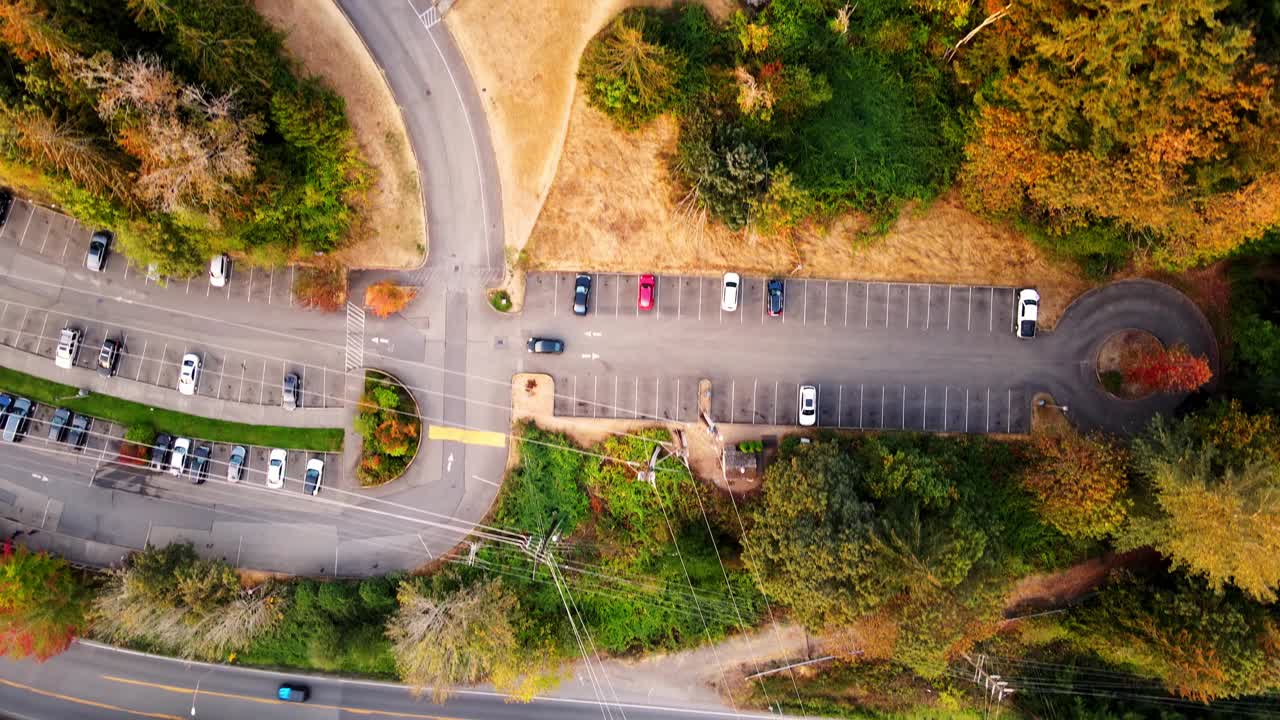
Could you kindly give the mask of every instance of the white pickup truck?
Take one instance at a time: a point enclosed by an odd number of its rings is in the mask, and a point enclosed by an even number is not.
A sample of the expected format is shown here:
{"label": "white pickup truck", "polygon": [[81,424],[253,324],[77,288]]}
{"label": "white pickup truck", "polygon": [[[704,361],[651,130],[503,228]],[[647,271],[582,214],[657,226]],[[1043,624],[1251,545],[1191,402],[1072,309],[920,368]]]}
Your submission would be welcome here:
{"label": "white pickup truck", "polygon": [[81,329],[68,327],[61,330],[58,343],[55,352],[55,365],[61,368],[68,369],[73,367],[81,345],[82,333]]}

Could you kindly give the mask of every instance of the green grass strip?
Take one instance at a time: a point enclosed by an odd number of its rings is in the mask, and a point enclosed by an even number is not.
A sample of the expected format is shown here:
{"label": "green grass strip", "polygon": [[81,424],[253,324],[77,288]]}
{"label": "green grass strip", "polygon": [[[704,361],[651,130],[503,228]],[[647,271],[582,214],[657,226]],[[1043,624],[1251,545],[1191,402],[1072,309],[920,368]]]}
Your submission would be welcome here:
{"label": "green grass strip", "polygon": [[336,428],[300,428],[246,424],[213,419],[168,410],[96,393],[77,399],[78,388],[25,374],[11,369],[0,367],[0,390],[25,397],[44,404],[63,407],[117,423],[126,427],[149,426],[171,434],[221,442],[328,452],[340,452],[343,442],[343,430]]}

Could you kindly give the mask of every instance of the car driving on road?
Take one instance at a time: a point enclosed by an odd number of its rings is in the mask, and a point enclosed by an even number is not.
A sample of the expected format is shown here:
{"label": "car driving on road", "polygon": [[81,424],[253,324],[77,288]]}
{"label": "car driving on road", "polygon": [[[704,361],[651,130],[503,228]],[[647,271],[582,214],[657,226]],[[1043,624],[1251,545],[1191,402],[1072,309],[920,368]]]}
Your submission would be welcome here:
{"label": "car driving on road", "polygon": [[1023,289],[1018,294],[1016,337],[1026,339],[1033,338],[1036,334],[1040,297],[1037,291],[1033,289]]}
{"label": "car driving on road", "polygon": [[3,442],[20,442],[27,431],[34,404],[27,398],[19,397],[13,403],[4,418],[3,431]]}
{"label": "car driving on road", "polygon": [[592,280],[591,276],[586,274],[578,274],[575,280],[574,299],[573,311],[575,315],[584,316],[589,312],[589,303]]}
{"label": "car driving on road", "polygon": [[283,487],[285,477],[287,454],[285,450],[277,448],[272,450],[269,456],[268,473],[267,472],[266,484],[268,488],[278,489]]}
{"label": "car driving on road", "polygon": [[225,286],[230,279],[231,271],[231,260],[225,253],[214,257],[211,262],[209,277],[211,286],[220,288]]}
{"label": "car driving on road", "polygon": [[83,415],[75,415],[71,423],[70,430],[67,439],[68,444],[74,449],[78,449],[82,447],[87,443],[91,421],[90,417]]}
{"label": "car driving on road", "polygon": [[180,477],[186,470],[191,443],[190,439],[179,437],[174,441],[171,453],[170,452],[169,474]]}
{"label": "car driving on road", "polygon": [[242,479],[243,475],[246,455],[246,449],[242,446],[234,446],[231,450],[227,467],[227,481],[231,483],[237,483]]}
{"label": "car driving on road", "polygon": [[119,359],[123,349],[120,341],[110,338],[106,338],[101,347],[97,362],[97,370],[98,374],[104,377],[110,377],[117,374]]}
{"label": "car driving on road", "polygon": [[65,438],[72,418],[72,414],[70,410],[63,408],[57,408],[54,413],[48,424],[47,440],[52,443],[62,442]]}
{"label": "car driving on road", "polygon": [[276,699],[287,702],[295,702],[299,703],[306,702],[309,696],[309,689],[307,686],[293,683],[283,683],[278,687]]}
{"label": "car driving on road", "polygon": [[722,288],[723,286],[721,309],[726,312],[733,312],[737,310],[739,299],[739,291],[741,280],[739,274],[732,272],[726,272],[723,277]]}
{"label": "car driving on road", "polygon": [[319,459],[313,458],[307,462],[304,480],[304,492],[310,495],[314,496],[319,492],[322,482],[324,467],[323,461]]}
{"label": "car driving on road", "polygon": [[798,419],[799,425],[807,427],[815,425],[817,418],[818,394],[816,386],[810,385],[802,385],[799,389],[799,404]]}
{"label": "car driving on road", "polygon": [[651,310],[654,304],[655,298],[656,279],[654,275],[650,274],[645,274],[640,276],[638,284],[637,305],[640,310]]}
{"label": "car driving on road", "polygon": [[85,267],[92,272],[101,272],[105,271],[113,236],[109,231],[99,230],[93,233],[91,237],[85,260]]}
{"label": "car driving on road", "polygon": [[768,281],[767,286],[767,299],[768,315],[775,317],[783,315],[784,301],[784,284],[783,280],[775,278]]}
{"label": "car driving on road", "polygon": [[74,365],[80,348],[81,340],[83,336],[82,332],[79,328],[67,327],[60,331],[58,344],[55,350],[55,366],[65,369],[71,369]]}
{"label": "car driving on road", "polygon": [[527,344],[527,349],[529,353],[550,354],[559,354],[563,352],[564,348],[564,344],[561,340],[550,338],[529,337]]}
{"label": "car driving on road", "polygon": [[178,391],[184,395],[195,395],[197,389],[200,371],[200,359],[198,355],[188,353],[183,356],[177,386]]}

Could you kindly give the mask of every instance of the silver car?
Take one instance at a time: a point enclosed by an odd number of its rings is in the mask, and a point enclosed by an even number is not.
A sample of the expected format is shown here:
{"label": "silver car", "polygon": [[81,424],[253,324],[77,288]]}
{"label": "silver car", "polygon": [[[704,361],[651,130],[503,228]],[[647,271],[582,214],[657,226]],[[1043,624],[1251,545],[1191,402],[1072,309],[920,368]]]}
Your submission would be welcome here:
{"label": "silver car", "polygon": [[282,404],[284,409],[292,411],[300,406],[300,377],[295,373],[289,373],[285,375],[282,388]]}
{"label": "silver car", "polygon": [[109,231],[99,230],[94,232],[91,237],[85,260],[86,269],[96,273],[105,271],[108,257],[113,237]]}
{"label": "silver car", "polygon": [[227,481],[231,483],[237,483],[242,479],[243,475],[246,456],[246,449],[242,446],[234,446],[230,453],[227,468]]}

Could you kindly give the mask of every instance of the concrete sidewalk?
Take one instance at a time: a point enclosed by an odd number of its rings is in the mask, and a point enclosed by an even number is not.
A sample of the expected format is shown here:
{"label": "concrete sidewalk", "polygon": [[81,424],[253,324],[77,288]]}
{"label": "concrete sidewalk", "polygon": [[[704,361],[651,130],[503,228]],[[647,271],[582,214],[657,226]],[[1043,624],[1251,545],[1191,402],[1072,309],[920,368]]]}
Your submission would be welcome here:
{"label": "concrete sidewalk", "polygon": [[289,412],[282,407],[235,402],[200,396],[182,396],[173,388],[164,388],[118,376],[107,378],[98,375],[95,371],[78,367],[67,369],[57,367],[49,358],[0,345],[0,366],[52,381],[110,396],[168,410],[220,420],[250,424],[305,428],[342,428],[349,413],[343,408],[303,408]]}

